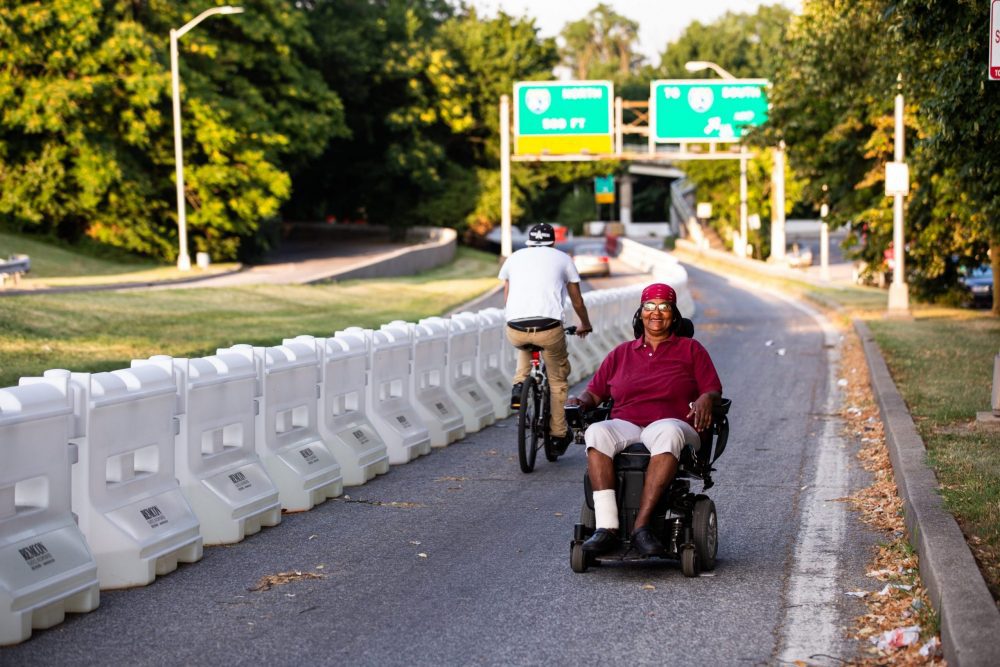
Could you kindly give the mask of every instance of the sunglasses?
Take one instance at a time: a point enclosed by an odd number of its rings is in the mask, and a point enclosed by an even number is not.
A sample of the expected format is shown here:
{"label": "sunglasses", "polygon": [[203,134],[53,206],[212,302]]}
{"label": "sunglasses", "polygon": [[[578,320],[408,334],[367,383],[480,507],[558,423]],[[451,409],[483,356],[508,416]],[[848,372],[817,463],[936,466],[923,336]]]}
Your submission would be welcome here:
{"label": "sunglasses", "polygon": [[668,302],[658,304],[651,302],[644,302],[641,307],[643,311],[648,312],[652,312],[657,309],[660,312],[668,312],[671,308],[671,304]]}

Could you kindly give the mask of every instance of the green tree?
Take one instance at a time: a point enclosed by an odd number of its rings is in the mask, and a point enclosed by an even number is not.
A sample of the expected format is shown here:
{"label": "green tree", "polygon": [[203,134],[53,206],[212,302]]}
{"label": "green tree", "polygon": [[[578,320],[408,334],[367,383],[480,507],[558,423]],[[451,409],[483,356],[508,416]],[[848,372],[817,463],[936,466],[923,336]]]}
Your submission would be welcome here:
{"label": "green tree", "polygon": [[102,240],[113,230],[116,244],[151,255],[166,256],[171,252],[171,232],[167,216],[170,199],[158,197],[156,165],[166,157],[155,138],[170,127],[164,117],[163,92],[169,89],[169,73],[156,59],[156,46],[124,2],[107,5],[99,0],[51,0],[47,2],[13,2],[0,6],[0,113],[3,119],[0,131],[0,223],[5,227],[74,239],[86,234]]}
{"label": "green tree", "polygon": [[608,5],[600,3],[581,20],[567,23],[561,32],[565,45],[561,53],[563,64],[570,67],[577,79],[610,79],[622,84],[642,65],[643,57],[636,52],[639,23],[617,13]]}
{"label": "green tree", "polygon": [[[990,5],[964,0],[958,2],[902,0],[888,3],[887,13],[895,16],[899,26],[899,45],[905,56],[904,92],[918,103],[916,114],[921,132],[916,138],[914,156],[917,187],[907,209],[915,232],[915,250],[932,255],[920,263],[929,276],[952,278],[949,255],[959,255],[961,265],[974,266],[986,261],[988,248],[994,279],[992,314],[1000,317],[1000,187],[995,178],[1000,162],[996,149],[1000,139],[1000,128],[995,120],[1000,116],[1000,84],[987,81],[983,41]],[[1000,41],[1000,36],[989,34],[990,44]]]}
{"label": "green tree", "polygon": [[[0,6],[0,114],[5,118],[0,133],[0,224],[74,239],[85,234],[104,243],[171,260],[176,254],[168,34],[204,9],[203,2],[52,0],[13,2]],[[243,16],[212,19],[186,35],[180,44],[188,221],[194,247],[224,259],[235,257],[248,241],[253,245],[261,221],[275,215],[281,202],[290,196],[290,181],[283,164],[322,150],[331,136],[344,132],[339,100],[304,61],[311,49],[303,11],[278,0],[250,0]]]}
{"label": "green tree", "polygon": [[[779,68],[777,56],[794,12],[781,5],[762,6],[754,13],[727,13],[712,23],[692,22],[676,41],[668,44],[662,54],[659,67],[655,73],[658,78],[688,78],[692,76],[684,67],[686,62],[696,60],[714,62],[736,77],[774,79]],[[712,204],[713,216],[709,223],[725,241],[730,242],[734,231],[739,230],[739,160],[730,159],[688,161],[680,165],[698,188],[698,200]],[[773,168],[772,150],[778,139],[769,137],[756,142],[753,156],[748,161],[748,213],[760,215],[763,225],[758,232],[749,231],[749,240],[763,257],[770,253],[769,234],[771,214],[771,180]],[[786,214],[795,203],[804,185],[792,170],[786,172]],[[710,72],[693,76],[713,76]]]}
{"label": "green tree", "polygon": [[706,25],[696,20],[687,26],[677,40],[666,45],[656,72],[659,78],[688,78],[692,75],[684,68],[685,62],[699,60],[714,62],[738,78],[774,78],[777,72],[776,56],[794,12],[785,6],[777,4],[772,6],[763,5],[754,13],[739,13],[727,12],[720,18]]}

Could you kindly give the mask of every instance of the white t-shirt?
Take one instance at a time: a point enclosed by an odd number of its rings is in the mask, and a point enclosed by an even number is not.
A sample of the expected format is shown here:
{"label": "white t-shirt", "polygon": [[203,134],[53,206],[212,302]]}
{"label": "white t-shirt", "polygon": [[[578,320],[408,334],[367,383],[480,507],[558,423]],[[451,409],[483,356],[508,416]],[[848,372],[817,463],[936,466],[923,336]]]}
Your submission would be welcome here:
{"label": "white t-shirt", "polygon": [[507,321],[529,318],[547,318],[562,320],[565,299],[567,295],[566,284],[571,282],[580,283],[580,277],[571,258],[566,253],[549,246],[535,246],[521,249],[513,253],[501,267],[498,278],[510,281],[505,311]]}

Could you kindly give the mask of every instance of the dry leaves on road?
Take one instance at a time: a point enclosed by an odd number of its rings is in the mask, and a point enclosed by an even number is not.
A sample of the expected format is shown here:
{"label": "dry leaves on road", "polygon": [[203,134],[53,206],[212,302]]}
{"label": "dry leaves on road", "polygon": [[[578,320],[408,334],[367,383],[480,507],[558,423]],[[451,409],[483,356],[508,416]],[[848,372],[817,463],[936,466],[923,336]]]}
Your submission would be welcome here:
{"label": "dry leaves on road", "polygon": [[253,586],[247,590],[255,592],[267,591],[274,587],[298,581],[314,579],[324,579],[326,575],[312,572],[290,571],[264,576]]}

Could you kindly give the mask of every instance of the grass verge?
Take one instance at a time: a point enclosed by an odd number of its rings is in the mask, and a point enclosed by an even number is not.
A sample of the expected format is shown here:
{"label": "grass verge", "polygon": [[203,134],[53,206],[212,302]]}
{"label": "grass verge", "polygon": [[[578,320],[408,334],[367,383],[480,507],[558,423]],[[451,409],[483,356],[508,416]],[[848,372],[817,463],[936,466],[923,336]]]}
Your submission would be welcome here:
{"label": "grass verge", "polygon": [[328,336],[349,326],[376,327],[394,320],[415,321],[423,317],[442,314],[496,286],[497,259],[494,255],[460,247],[451,264],[415,276],[391,279],[358,280],[314,286],[259,286],[219,289],[208,288],[143,291],[24,295],[0,298],[0,387],[16,385],[20,377],[40,375],[46,369],[61,368],[94,373],[128,366],[131,360],[159,354],[181,357],[203,356],[234,344],[273,345],[300,334]]}
{"label": "grass verge", "polygon": [[12,254],[26,254],[30,257],[31,269],[16,286],[20,289],[35,289],[47,287],[81,286],[114,283],[135,283],[158,282],[188,278],[198,275],[226,272],[240,266],[234,263],[213,264],[206,270],[195,268],[186,272],[179,271],[175,266],[160,264],[154,261],[137,257],[112,248],[101,247],[99,257],[24,235],[0,232],[0,257],[5,258]]}

